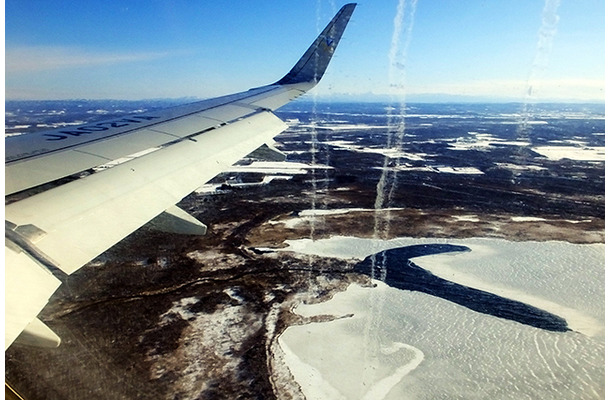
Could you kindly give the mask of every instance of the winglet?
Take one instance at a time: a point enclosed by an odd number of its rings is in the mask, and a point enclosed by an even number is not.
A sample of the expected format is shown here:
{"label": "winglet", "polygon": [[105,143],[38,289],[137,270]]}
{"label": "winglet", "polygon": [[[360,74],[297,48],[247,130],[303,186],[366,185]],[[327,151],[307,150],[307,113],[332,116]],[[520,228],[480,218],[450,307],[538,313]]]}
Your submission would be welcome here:
{"label": "winglet", "polygon": [[302,83],[310,83],[312,88],[318,83],[325,71],[352,14],[356,6],[355,2],[343,6],[331,21],[321,33],[287,75],[275,83],[280,85]]}

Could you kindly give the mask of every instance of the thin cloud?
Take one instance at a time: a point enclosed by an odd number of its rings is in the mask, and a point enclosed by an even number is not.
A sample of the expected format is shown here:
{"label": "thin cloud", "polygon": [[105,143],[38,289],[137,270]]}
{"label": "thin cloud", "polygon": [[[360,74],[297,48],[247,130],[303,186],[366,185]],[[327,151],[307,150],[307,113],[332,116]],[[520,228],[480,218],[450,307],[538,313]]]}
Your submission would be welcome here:
{"label": "thin cloud", "polygon": [[409,93],[438,93],[456,95],[496,97],[523,99],[527,98],[532,100],[543,99],[602,100],[605,96],[605,83],[603,79],[589,79],[567,78],[565,79],[539,79],[526,81],[520,80],[487,80],[464,82],[452,84],[435,84],[407,85],[401,88],[390,88],[392,89]]}
{"label": "thin cloud", "polygon": [[145,52],[139,53],[101,52],[78,48],[66,47],[58,47],[33,46],[29,47],[5,48],[5,67],[6,73],[26,73],[53,70],[57,70],[115,64],[148,61],[167,57],[171,54],[168,52]]}

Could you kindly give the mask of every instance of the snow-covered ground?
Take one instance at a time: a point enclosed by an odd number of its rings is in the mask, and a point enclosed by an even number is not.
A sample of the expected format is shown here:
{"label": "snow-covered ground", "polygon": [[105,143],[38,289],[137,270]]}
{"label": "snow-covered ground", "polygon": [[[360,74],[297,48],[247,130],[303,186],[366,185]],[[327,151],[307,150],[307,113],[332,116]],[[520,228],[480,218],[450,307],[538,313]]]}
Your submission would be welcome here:
{"label": "snow-covered ground", "polygon": [[284,224],[287,228],[292,229],[304,224],[308,224],[315,220],[316,218],[324,216],[340,215],[358,212],[364,213],[383,212],[395,211],[402,210],[402,208],[387,208],[376,210],[368,208],[344,208],[342,209],[332,209],[330,210],[326,209],[306,210],[300,211],[296,217],[289,218],[278,221],[269,221],[270,224]]}
{"label": "snow-covered ground", "polygon": [[533,150],[538,153],[552,160],[559,160],[563,158],[579,161],[605,161],[605,147],[593,147],[571,146],[541,146],[539,147],[534,147]]}

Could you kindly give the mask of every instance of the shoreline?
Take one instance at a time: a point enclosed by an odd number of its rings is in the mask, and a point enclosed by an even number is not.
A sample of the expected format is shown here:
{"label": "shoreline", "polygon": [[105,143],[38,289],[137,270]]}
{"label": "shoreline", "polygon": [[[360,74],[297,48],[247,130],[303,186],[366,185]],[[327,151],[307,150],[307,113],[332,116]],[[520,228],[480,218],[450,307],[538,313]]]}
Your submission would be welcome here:
{"label": "shoreline", "polygon": [[[381,238],[391,240],[400,237],[409,237],[427,239],[461,239],[478,238],[503,239],[515,242],[542,242],[557,241],[575,244],[605,244],[605,220],[601,218],[589,218],[579,221],[560,219],[553,217],[516,217],[508,215],[494,214],[462,215],[456,210],[446,210],[430,211],[409,208],[375,209],[350,208],[333,210],[302,210],[296,216],[292,213],[280,215],[254,228],[248,234],[247,239],[253,247],[281,247],[285,241],[312,237],[312,227],[316,227],[314,239],[324,239],[334,236],[355,236],[365,238]],[[375,232],[376,222],[381,218],[390,228],[382,232]]]}

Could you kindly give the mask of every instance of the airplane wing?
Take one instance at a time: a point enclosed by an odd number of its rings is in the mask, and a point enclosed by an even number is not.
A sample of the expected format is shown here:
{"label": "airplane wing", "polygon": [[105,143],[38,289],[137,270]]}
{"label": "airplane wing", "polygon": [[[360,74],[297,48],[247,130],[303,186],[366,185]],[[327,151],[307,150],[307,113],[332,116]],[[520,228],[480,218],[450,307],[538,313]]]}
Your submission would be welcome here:
{"label": "airplane wing", "polygon": [[[288,74],[275,83],[243,92],[158,111],[142,113],[112,120],[5,138],[5,194],[10,196],[5,207],[5,350],[15,341],[45,346],[59,346],[60,339],[36,317],[63,279],[149,221],[172,231],[193,234],[205,234],[206,226],[174,205],[206,182],[283,131],[287,126],[272,111],[300,96],[317,84],[327,67],[356,5],[347,3],[334,17]],[[93,168],[96,172],[60,185],[48,184]],[[27,196],[20,196],[29,192],[37,193]]]}

